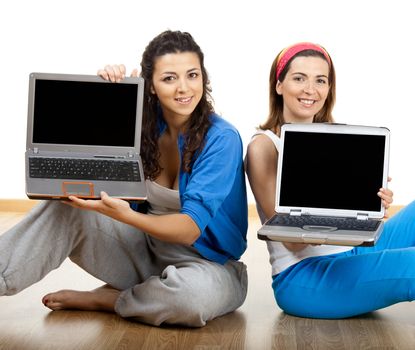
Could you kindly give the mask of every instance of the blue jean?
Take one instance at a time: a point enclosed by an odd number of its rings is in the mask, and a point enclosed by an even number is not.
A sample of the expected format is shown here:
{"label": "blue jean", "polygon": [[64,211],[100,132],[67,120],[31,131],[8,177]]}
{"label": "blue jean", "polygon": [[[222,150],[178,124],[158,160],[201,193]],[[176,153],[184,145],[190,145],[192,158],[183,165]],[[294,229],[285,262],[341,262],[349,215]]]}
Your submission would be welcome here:
{"label": "blue jean", "polygon": [[356,247],[349,251],[336,254],[308,258],[288,268],[274,277],[272,285],[277,303],[282,310],[289,314],[302,317],[335,319],[350,317],[380,309],[402,301],[411,301],[415,299],[415,200],[385,222],[384,230],[377,244],[373,247]]}

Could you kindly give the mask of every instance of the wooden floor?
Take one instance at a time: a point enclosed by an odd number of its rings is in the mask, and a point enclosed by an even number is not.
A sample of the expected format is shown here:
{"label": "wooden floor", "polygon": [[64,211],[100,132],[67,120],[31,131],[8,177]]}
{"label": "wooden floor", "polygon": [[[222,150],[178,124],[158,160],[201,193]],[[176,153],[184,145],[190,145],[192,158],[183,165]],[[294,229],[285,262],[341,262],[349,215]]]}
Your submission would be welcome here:
{"label": "wooden floor", "polygon": [[[250,217],[249,248],[243,257],[244,262],[248,265],[249,287],[247,299],[243,306],[235,312],[209,322],[207,326],[199,329],[168,327],[153,327],[125,320],[113,314],[97,312],[63,311],[52,312],[41,304],[41,297],[48,292],[65,288],[86,290],[100,286],[101,282],[88,275],[68,260],[58,269],[49,274],[46,278],[15,296],[0,298],[0,349],[83,349],[87,350],[100,349],[194,349],[202,350],[213,349],[386,349],[415,349],[415,303],[402,303],[377,312],[346,320],[317,320],[297,318],[285,314],[275,305],[270,284],[271,280],[267,249],[263,243],[255,238],[255,233],[259,226],[259,220]],[[0,212],[0,233],[4,231],[22,218],[22,213]]]}

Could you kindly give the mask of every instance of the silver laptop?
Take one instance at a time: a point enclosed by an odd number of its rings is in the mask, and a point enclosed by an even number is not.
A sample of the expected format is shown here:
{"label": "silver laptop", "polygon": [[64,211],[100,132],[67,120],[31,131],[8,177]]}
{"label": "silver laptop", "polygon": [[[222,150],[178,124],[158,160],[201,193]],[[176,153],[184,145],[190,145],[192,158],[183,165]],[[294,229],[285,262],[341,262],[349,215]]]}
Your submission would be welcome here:
{"label": "silver laptop", "polygon": [[26,192],[28,197],[34,199],[65,199],[70,195],[94,199],[100,198],[100,192],[105,191],[111,196],[128,200],[141,200],[146,198],[146,190],[140,152],[142,113],[144,82],[142,78],[126,78],[120,83],[108,82],[97,76],[89,75],[56,74],[46,73],[31,73],[29,79],[27,137],[25,157],[26,179]]}
{"label": "silver laptop", "polygon": [[383,229],[384,208],[377,194],[380,188],[387,186],[390,134],[388,128],[337,124],[314,123],[310,124],[284,124],[281,131],[281,147],[279,151],[276,192],[276,214],[263,225],[258,232],[258,238],[275,241],[357,246],[371,246],[375,244]]}

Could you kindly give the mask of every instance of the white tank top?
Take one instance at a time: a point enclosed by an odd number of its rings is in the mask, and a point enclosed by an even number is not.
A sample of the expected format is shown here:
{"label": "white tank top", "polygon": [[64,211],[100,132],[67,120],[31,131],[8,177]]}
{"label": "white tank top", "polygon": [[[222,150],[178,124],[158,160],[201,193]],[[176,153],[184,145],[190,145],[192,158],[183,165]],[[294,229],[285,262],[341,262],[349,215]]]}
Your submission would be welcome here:
{"label": "white tank top", "polygon": [[147,194],[147,200],[149,204],[148,214],[161,215],[174,213],[178,213],[181,208],[180,199],[178,190],[173,190],[166,187],[160,185],[154,181],[146,180]]}
{"label": "white tank top", "polygon": [[[298,252],[293,252],[287,249],[282,243],[273,241],[266,241],[270,257],[270,261],[272,268],[272,275],[275,275],[281,272],[290,266],[293,265],[302,260],[309,257],[326,255],[343,252],[353,249],[354,247],[325,245],[313,246],[309,245],[304,249]],[[258,135],[263,134],[270,138],[279,152],[281,142],[279,137],[269,130],[262,130],[258,129],[253,138]],[[265,216],[261,208],[257,204],[257,211],[263,224],[265,220]]]}

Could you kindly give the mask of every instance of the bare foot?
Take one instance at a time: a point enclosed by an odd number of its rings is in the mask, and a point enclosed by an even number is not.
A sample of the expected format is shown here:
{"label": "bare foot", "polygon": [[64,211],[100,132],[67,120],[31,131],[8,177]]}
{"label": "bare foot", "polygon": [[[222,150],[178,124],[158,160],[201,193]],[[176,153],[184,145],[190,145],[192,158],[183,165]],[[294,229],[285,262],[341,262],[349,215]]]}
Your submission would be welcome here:
{"label": "bare foot", "polygon": [[47,294],[42,298],[42,302],[44,305],[52,310],[75,309],[89,311],[107,311],[114,312],[115,303],[120,293],[120,291],[107,285],[102,286],[91,291],[62,290],[57,292]]}

